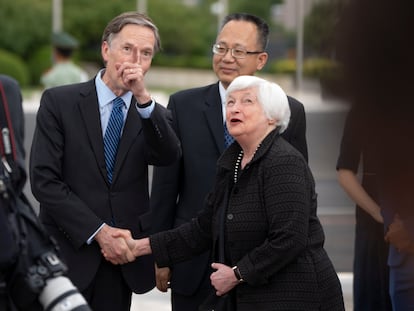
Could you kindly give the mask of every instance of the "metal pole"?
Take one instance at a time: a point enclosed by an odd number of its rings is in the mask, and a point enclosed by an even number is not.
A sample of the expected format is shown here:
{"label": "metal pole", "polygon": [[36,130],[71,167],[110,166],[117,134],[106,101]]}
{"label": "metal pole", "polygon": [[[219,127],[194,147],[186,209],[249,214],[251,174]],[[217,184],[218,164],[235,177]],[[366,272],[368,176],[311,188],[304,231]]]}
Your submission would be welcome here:
{"label": "metal pole", "polygon": [[53,0],[52,5],[52,31],[55,32],[61,32],[62,30],[62,0]]}
{"label": "metal pole", "polygon": [[296,55],[296,87],[297,91],[302,89],[303,79],[303,34],[304,4],[304,0],[297,0],[298,7],[297,8],[297,32]]}
{"label": "metal pole", "polygon": [[218,26],[217,28],[219,32],[220,28],[222,22],[224,18],[228,13],[228,0],[219,0],[218,20]]}
{"label": "metal pole", "polygon": [[147,14],[147,0],[137,0],[137,11],[144,14]]}

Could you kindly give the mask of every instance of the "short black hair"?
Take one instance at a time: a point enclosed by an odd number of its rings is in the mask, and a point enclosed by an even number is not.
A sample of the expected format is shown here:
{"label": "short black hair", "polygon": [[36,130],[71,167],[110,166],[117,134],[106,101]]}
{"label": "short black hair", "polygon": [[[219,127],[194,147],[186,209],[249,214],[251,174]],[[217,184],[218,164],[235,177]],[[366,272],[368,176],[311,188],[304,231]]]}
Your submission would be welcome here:
{"label": "short black hair", "polygon": [[258,40],[262,50],[265,51],[267,47],[269,39],[269,27],[267,23],[261,18],[257,16],[247,13],[233,13],[228,15],[223,19],[223,20],[221,24],[220,31],[228,22],[233,21],[243,21],[250,22],[256,25],[258,32]]}

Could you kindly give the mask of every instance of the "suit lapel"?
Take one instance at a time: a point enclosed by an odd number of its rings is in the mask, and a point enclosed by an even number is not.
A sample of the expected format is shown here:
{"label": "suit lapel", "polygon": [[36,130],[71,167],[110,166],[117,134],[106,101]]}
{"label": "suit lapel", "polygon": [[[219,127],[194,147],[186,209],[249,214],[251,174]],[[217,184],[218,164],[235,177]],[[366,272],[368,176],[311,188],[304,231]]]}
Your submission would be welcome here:
{"label": "suit lapel", "polygon": [[101,173],[104,178],[107,179],[106,167],[104,155],[103,142],[103,138],[100,119],[100,115],[98,101],[94,80],[90,80],[92,81],[83,89],[81,89],[81,98],[79,104],[80,113],[81,113],[87,133],[88,138],[93,151]]}
{"label": "suit lapel", "polygon": [[224,149],[224,133],[222,113],[222,108],[221,99],[219,94],[218,83],[216,83],[208,90],[205,103],[205,108],[204,113],[207,120],[208,126],[211,132],[213,138],[220,153],[221,154]]}

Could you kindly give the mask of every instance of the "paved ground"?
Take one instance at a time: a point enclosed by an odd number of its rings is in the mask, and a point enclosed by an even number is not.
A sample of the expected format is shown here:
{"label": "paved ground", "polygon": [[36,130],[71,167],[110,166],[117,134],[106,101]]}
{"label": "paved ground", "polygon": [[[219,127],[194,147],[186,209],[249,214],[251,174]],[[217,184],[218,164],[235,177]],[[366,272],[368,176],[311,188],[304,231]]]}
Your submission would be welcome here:
{"label": "paved ground", "polygon": [[[142,311],[146,310],[163,311],[171,311],[170,302],[170,293],[163,293],[155,289],[144,295],[133,295],[133,299],[132,304],[131,311]],[[339,276],[342,284],[345,302],[346,311],[353,311],[352,298],[352,294],[351,290],[352,286],[352,273],[340,273]]]}

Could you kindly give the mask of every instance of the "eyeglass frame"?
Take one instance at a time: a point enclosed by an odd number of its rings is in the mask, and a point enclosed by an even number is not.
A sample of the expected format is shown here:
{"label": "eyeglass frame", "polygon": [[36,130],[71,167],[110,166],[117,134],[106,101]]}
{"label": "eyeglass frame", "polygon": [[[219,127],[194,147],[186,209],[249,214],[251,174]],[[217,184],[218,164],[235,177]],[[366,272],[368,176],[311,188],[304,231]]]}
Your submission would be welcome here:
{"label": "eyeglass frame", "polygon": [[[219,43],[215,43],[212,47],[212,52],[217,55],[224,56],[226,55],[229,50],[230,50],[231,54],[231,56],[238,59],[242,59],[246,58],[247,55],[257,54],[264,53],[264,51],[248,51],[241,47],[234,48],[222,47],[221,46]],[[235,56],[234,53],[235,50],[243,51],[245,54],[244,53],[241,57],[239,56]],[[216,49],[220,47],[224,49],[225,49],[224,53],[219,53]]]}

